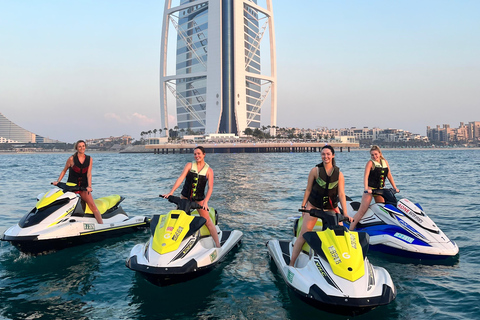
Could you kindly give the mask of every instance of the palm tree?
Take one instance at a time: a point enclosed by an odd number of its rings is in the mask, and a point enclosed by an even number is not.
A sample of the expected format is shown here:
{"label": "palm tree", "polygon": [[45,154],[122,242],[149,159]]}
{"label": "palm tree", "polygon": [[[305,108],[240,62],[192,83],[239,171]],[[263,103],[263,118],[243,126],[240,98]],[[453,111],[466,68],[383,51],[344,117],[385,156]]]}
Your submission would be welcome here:
{"label": "palm tree", "polygon": [[254,135],[253,134],[253,130],[251,128],[247,127],[244,131],[244,134],[248,136]]}
{"label": "palm tree", "polygon": [[154,137],[156,137],[157,129],[153,129]]}
{"label": "palm tree", "polygon": [[264,136],[264,132],[259,129],[260,128],[255,128],[253,131],[253,136],[259,139],[262,139]]}
{"label": "palm tree", "polygon": [[163,130],[162,129],[158,129],[159,135],[160,137]]}

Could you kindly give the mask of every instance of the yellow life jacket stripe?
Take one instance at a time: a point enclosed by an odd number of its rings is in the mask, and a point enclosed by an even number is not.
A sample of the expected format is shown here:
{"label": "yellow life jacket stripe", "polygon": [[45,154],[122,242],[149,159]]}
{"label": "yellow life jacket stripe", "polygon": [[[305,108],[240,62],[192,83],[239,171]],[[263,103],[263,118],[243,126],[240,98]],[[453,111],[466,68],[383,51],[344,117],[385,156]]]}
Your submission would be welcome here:
{"label": "yellow life jacket stripe", "polygon": [[[326,182],[319,177],[316,180],[316,181],[321,188],[326,189],[325,186],[326,186]],[[338,180],[330,183],[329,182],[328,189],[332,189],[336,187],[338,184]]]}

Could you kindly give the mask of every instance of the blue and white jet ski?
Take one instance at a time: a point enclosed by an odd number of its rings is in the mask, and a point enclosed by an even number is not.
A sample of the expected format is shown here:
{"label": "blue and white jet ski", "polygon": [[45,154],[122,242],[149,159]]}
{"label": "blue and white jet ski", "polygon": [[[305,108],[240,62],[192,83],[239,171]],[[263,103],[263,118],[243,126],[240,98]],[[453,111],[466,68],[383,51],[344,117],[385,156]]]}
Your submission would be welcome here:
{"label": "blue and white jet ski", "polygon": [[[359,222],[355,230],[367,232],[370,236],[369,242],[371,249],[398,256],[407,257],[416,259],[437,260],[444,259],[456,256],[459,251],[457,244],[446,236],[442,231],[426,214],[418,203],[414,204],[408,199],[403,199],[397,200],[392,189],[373,189],[372,194],[382,195],[386,203],[372,203],[363,217]],[[361,203],[347,199],[348,212],[352,215],[358,210]]]}
{"label": "blue and white jet ski", "polygon": [[231,250],[239,245],[243,236],[242,232],[237,230],[223,231],[217,226],[217,211],[210,207],[209,215],[216,227],[221,247],[216,249],[214,241],[208,229],[205,225],[206,219],[200,216],[197,210],[192,210],[202,208],[199,204],[172,195],[167,200],[178,205],[178,210],[172,210],[167,214],[153,216],[150,227],[151,235],[149,241],[144,244],[138,244],[133,247],[126,261],[126,266],[130,269],[138,272],[151,283],[160,286],[165,286],[195,278],[210,271],[220,263]]}
{"label": "blue and white jet ski", "polygon": [[116,236],[148,228],[149,224],[149,218],[142,216],[129,217],[119,204],[125,199],[117,194],[93,200],[102,215],[103,224],[98,224],[90,208],[81,200],[80,195],[74,192],[83,190],[74,184],[59,182],[56,188],[37,196],[37,205],[15,225],[6,230],[0,240],[9,242],[22,252],[34,255],[55,251],[69,247],[86,243],[99,241]]}
{"label": "blue and white jet ski", "polygon": [[306,210],[302,209],[300,211],[308,212],[312,216],[319,218],[313,231],[304,233],[305,243],[295,263],[295,267],[289,266],[293,247],[301,228],[303,218],[296,219],[293,240],[271,240],[267,242],[268,251],[287,285],[304,301],[322,310],[343,315],[357,315],[365,313],[381,305],[386,305],[396,298],[396,289],[389,274],[384,268],[373,266],[369,261],[366,255],[368,251],[368,233],[351,231],[337,223],[345,218],[338,214],[315,209]]}

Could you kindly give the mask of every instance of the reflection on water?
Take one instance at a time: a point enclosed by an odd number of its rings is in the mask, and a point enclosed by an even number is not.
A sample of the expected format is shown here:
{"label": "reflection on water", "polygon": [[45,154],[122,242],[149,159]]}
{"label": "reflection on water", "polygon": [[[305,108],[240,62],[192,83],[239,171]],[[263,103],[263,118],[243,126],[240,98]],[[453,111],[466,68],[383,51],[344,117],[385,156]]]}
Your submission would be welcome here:
{"label": "reflection on water", "polygon": [[5,317],[20,318],[29,318],[33,319],[42,316],[54,318],[61,314],[68,318],[83,319],[88,306],[82,299],[90,290],[95,279],[95,275],[99,272],[99,261],[94,253],[86,255],[73,249],[68,252],[60,252],[56,254],[33,257],[13,251],[6,252],[2,256],[2,262],[3,268],[1,276],[2,290],[0,290],[0,303]]}
{"label": "reflection on water", "polygon": [[[244,233],[242,244],[220,267],[197,279],[167,287],[156,287],[124,266],[125,260],[134,244],[148,241],[149,233],[143,232],[64,250],[44,256],[32,257],[22,255],[8,243],[0,243],[0,317],[10,319],[167,319],[303,319],[313,318],[346,319],[312,308],[293,295],[269,260],[265,243],[272,238],[291,239],[293,223],[287,218],[298,215],[309,170],[320,161],[320,153],[287,154],[207,154],[206,160],[215,171],[215,188],[209,204],[219,211],[219,225],[223,230],[238,229]],[[472,319],[477,317],[480,275],[477,271],[480,260],[478,245],[480,178],[478,172],[480,150],[385,150],[384,154],[388,161],[402,196],[421,204],[425,211],[447,235],[460,246],[460,255],[453,263],[431,264],[378,254],[371,252],[368,257],[374,265],[384,267],[391,275],[398,293],[395,301],[356,318],[363,319]],[[121,205],[129,215],[150,215],[171,211],[173,205],[157,196],[169,191],[186,163],[192,160],[192,155],[114,154],[94,153],[93,183],[95,198],[118,193],[126,198]],[[0,155],[0,232],[14,224],[36,204],[36,195],[51,189],[49,183],[57,178],[69,154],[26,154],[22,155]],[[355,200],[360,200],[363,188],[363,171],[369,156],[367,151],[336,153],[337,164],[345,175],[346,193]],[[468,181],[467,185],[453,182]]]}
{"label": "reflection on water", "polygon": [[150,283],[137,273],[135,276],[132,285],[129,291],[130,305],[132,309],[129,317],[136,319],[150,319],[152,314],[156,314],[158,319],[196,319],[203,316],[210,317],[212,316],[211,310],[219,290],[215,288],[221,283],[220,275],[222,271],[217,268],[202,277],[197,278],[185,283],[179,283],[175,285],[164,287],[159,287]]}

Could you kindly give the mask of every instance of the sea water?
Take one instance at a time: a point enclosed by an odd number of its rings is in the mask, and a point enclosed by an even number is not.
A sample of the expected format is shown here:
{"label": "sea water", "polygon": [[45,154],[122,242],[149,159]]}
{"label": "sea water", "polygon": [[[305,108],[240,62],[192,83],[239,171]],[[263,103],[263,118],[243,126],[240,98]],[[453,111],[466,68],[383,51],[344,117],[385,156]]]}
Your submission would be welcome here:
{"label": "sea water", "polygon": [[[350,318],[324,312],[305,304],[290,291],[269,258],[265,244],[270,238],[291,239],[293,223],[287,218],[299,215],[309,170],[321,161],[319,153],[259,153],[255,154],[207,154],[206,159],[215,172],[214,191],[209,205],[219,210],[219,226],[224,230],[237,229],[244,233],[242,245],[217,268],[206,275],[190,281],[166,287],[156,287],[125,266],[125,260],[134,244],[148,242],[149,232],[143,232],[67,249],[46,255],[33,257],[22,254],[7,242],[0,243],[0,318],[9,319],[263,319],[343,319]],[[397,298],[389,305],[377,308],[356,319],[480,319],[480,271],[479,228],[480,186],[480,150],[443,150],[385,150],[384,154],[390,165],[400,195],[420,204],[436,223],[460,248],[459,258],[442,264],[397,258],[369,251],[369,258],[372,263],[388,270],[397,288]],[[93,192],[95,197],[119,194],[126,198],[121,205],[129,215],[150,215],[168,212],[174,205],[158,196],[169,191],[186,163],[194,159],[191,154],[133,154],[93,153]],[[69,155],[65,153],[49,154],[0,154],[0,232],[17,223],[21,217],[35,206],[37,195],[52,188],[50,182],[57,179]],[[363,172],[370,153],[356,150],[351,152],[336,152],[336,162],[344,174],[347,196],[359,200],[363,190]]]}

